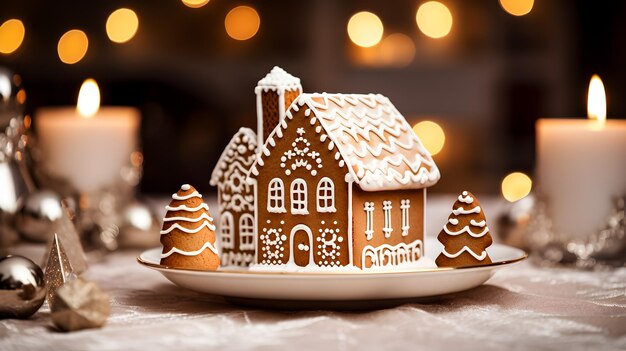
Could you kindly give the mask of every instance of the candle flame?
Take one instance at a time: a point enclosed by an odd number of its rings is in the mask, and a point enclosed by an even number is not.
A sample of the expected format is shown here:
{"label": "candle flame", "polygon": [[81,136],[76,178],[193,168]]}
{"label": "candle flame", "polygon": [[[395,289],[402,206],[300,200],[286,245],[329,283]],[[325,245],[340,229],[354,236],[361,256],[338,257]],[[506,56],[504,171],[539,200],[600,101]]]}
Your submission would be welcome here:
{"label": "candle flame", "polygon": [[599,76],[594,74],[590,81],[588,95],[587,108],[588,114],[588,118],[597,120],[601,124],[605,123],[606,117],[606,96],[604,86]]}
{"label": "candle flame", "polygon": [[82,117],[86,118],[90,118],[94,116],[97,112],[99,108],[100,104],[100,94],[98,86],[95,80],[90,78],[85,80],[82,85],[78,97],[77,108],[78,112]]}

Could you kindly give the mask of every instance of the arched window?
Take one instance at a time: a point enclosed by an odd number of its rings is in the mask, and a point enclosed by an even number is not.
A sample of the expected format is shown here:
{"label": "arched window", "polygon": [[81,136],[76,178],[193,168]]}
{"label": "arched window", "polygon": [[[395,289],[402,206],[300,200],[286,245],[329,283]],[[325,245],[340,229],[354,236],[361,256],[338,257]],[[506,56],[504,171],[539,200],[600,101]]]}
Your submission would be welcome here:
{"label": "arched window", "polygon": [[268,198],[267,207],[267,211],[273,213],[282,213],[286,212],[284,204],[284,185],[282,179],[278,178],[273,178],[268,186],[268,190],[267,194]]}
{"label": "arched window", "polygon": [[234,232],[233,225],[233,215],[229,212],[224,212],[220,219],[220,231],[221,247],[224,249],[234,249],[233,230]]}
{"label": "arched window", "polygon": [[307,184],[303,179],[299,178],[293,181],[291,187],[291,214],[308,214],[307,203]]}
{"label": "arched window", "polygon": [[327,177],[323,177],[319,182],[317,188],[317,212],[336,212],[335,203],[334,189],[334,185],[331,179]]}
{"label": "arched window", "polygon": [[241,216],[239,222],[240,244],[240,250],[249,250],[254,249],[254,222],[253,218],[251,214],[246,213]]}

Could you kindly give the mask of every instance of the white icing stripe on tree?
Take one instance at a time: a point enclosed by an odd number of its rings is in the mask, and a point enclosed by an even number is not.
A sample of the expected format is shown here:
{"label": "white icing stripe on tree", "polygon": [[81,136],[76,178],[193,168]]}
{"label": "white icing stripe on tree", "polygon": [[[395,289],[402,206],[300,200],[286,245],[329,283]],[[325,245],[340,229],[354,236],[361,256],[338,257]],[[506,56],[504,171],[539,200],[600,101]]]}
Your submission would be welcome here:
{"label": "white icing stripe on tree", "polygon": [[480,227],[484,227],[486,225],[486,221],[485,220],[479,221],[481,222],[476,222],[476,221],[472,219],[471,221],[470,219],[470,224],[474,226]]}
{"label": "white icing stripe on tree", "polygon": [[168,211],[180,211],[195,212],[201,209],[205,209],[209,212],[209,206],[205,203],[203,203],[195,207],[192,208],[185,205],[176,206],[174,207],[168,205],[164,208]]}
{"label": "white icing stripe on tree", "polygon": [[192,192],[194,193],[188,194],[189,195],[180,196],[177,194],[176,193],[172,195],[172,199],[177,200],[187,200],[193,198],[202,198],[202,195],[200,194],[196,191]]}
{"label": "white icing stripe on tree", "polygon": [[478,233],[473,233],[470,228],[469,226],[464,226],[461,230],[457,231],[451,231],[446,227],[448,226],[444,226],[444,230],[448,235],[452,235],[454,236],[459,235],[465,232],[469,234],[471,236],[475,238],[479,238],[484,236],[488,231],[488,227],[484,227],[482,232]]}
{"label": "white icing stripe on tree", "polygon": [[487,256],[487,252],[483,251],[480,255],[478,255],[472,251],[469,247],[465,246],[463,248],[456,253],[452,254],[448,253],[444,248],[442,252],[446,257],[451,258],[455,258],[460,256],[464,251],[469,253],[470,254],[476,259],[480,261],[484,260]]}
{"label": "white icing stripe on tree", "polygon": [[162,220],[165,222],[174,221],[195,222],[199,222],[204,219],[208,220],[212,222],[213,222],[213,218],[211,217],[206,213],[202,213],[201,216],[193,218],[185,217],[166,217]]}
{"label": "white icing stripe on tree", "polygon": [[455,218],[450,218],[448,221],[449,223],[453,225],[457,225],[459,222],[459,220]]}
{"label": "white icing stripe on tree", "polygon": [[481,207],[480,206],[476,206],[471,209],[467,210],[466,210],[461,207],[458,208],[452,211],[452,212],[454,215],[458,215],[463,214],[463,215],[467,214],[480,213],[481,209]]}
{"label": "white icing stripe on tree", "polygon": [[469,196],[467,191],[465,191],[462,193],[463,194],[458,196],[458,201],[468,204],[470,204],[474,201],[473,197]]}
{"label": "white icing stripe on tree", "polygon": [[163,253],[161,254],[161,258],[166,258],[170,256],[175,253],[180,254],[186,256],[195,256],[201,254],[204,250],[208,248],[209,249],[217,255],[219,253],[218,252],[214,245],[209,242],[206,242],[199,250],[193,251],[184,251],[179,249],[175,247],[172,247],[167,253]]}
{"label": "white icing stripe on tree", "polygon": [[199,232],[205,227],[213,231],[215,231],[215,225],[209,222],[210,221],[206,221],[196,228],[190,229],[183,227],[179,224],[175,223],[167,229],[165,230],[161,230],[159,234],[164,235],[168,234],[174,230],[177,229],[183,232],[190,234],[194,234]]}

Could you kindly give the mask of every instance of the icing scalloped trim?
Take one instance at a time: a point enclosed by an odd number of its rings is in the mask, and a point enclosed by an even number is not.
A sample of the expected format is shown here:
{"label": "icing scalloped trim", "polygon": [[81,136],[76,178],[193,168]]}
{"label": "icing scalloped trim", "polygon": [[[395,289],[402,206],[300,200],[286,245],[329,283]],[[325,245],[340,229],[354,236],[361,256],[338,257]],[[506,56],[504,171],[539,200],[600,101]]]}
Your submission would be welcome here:
{"label": "icing scalloped trim", "polygon": [[457,209],[453,209],[452,213],[455,215],[463,214],[463,215],[467,214],[480,213],[481,209],[481,207],[480,206],[476,206],[471,209],[467,210],[463,209],[465,208],[459,207]]}
{"label": "icing scalloped trim", "polygon": [[[202,195],[200,194],[196,191],[195,191],[192,193],[187,195],[181,196],[180,196],[176,193],[175,192],[172,196],[172,199],[177,200],[187,200],[193,198],[202,198]],[[189,190],[189,188],[185,189],[184,190],[181,186],[181,189],[185,191]]]}
{"label": "icing scalloped trim", "polygon": [[183,217],[166,217],[162,220],[165,222],[174,221],[195,222],[199,222],[203,219],[213,222],[213,218],[207,214],[202,212],[201,216],[195,218]]}
{"label": "icing scalloped trim", "polygon": [[182,205],[174,207],[168,205],[164,208],[168,211],[180,211],[195,212],[203,208],[209,211],[209,206],[205,203],[203,203],[195,207],[192,208],[185,205]]}
{"label": "icing scalloped trim", "polygon": [[465,232],[469,234],[471,236],[475,238],[479,238],[482,237],[487,234],[488,230],[489,230],[487,226],[484,227],[482,232],[478,233],[475,233],[470,230],[469,226],[464,226],[461,230],[457,231],[451,231],[447,228],[446,224],[443,229],[448,235],[452,235],[454,236],[459,235]]}
{"label": "icing scalloped trim", "polygon": [[470,196],[469,196],[467,191],[463,191],[462,193],[463,194],[458,196],[458,201],[468,204],[471,204],[474,200],[474,198]]}

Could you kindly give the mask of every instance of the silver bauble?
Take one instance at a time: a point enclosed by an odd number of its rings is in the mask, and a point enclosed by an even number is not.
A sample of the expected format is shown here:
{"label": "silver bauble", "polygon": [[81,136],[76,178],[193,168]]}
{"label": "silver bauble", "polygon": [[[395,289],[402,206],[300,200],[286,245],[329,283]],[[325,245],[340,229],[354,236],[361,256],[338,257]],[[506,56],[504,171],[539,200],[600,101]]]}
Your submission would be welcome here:
{"label": "silver bauble", "polygon": [[0,247],[7,247],[17,237],[15,227],[15,217],[22,205],[23,199],[27,191],[26,184],[17,164],[12,160],[0,161],[0,183],[1,187],[0,194]]}
{"label": "silver bauble", "polygon": [[53,222],[61,217],[63,214],[60,195],[50,190],[41,190],[26,195],[22,206],[16,217],[16,226],[21,236],[27,240],[37,242],[46,242],[53,233]]}
{"label": "silver bauble", "polygon": [[528,247],[528,241],[527,228],[531,218],[533,207],[535,204],[535,197],[531,194],[524,198],[506,206],[504,210],[495,223],[495,228],[498,234],[500,242],[523,249]]}
{"label": "silver bauble", "polygon": [[159,235],[155,235],[160,231],[160,222],[148,205],[138,201],[133,201],[122,209],[120,214],[121,220],[119,225],[120,229],[119,239],[121,247],[131,248],[146,248],[159,245]]}
{"label": "silver bauble", "polygon": [[22,84],[22,80],[19,75],[4,67],[0,67],[0,128],[3,132],[5,128],[13,118],[23,113],[26,96]]}
{"label": "silver bauble", "polygon": [[30,316],[36,312],[42,305],[46,295],[46,291],[43,272],[39,266],[27,258],[20,256],[7,256],[0,259],[0,318],[25,318]]}

